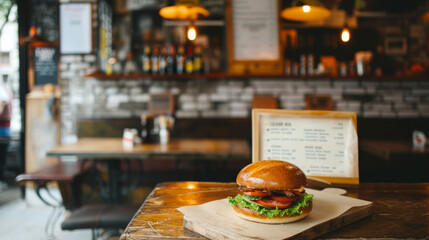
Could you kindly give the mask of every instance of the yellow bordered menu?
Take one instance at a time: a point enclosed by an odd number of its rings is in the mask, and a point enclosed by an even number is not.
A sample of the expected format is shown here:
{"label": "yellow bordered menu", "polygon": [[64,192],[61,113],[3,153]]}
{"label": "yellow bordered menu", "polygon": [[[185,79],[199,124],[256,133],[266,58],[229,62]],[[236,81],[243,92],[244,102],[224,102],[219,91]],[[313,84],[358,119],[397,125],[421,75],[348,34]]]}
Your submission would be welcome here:
{"label": "yellow bordered menu", "polygon": [[263,160],[282,160],[290,162],[301,168],[308,176],[322,179],[338,185],[359,184],[359,177],[357,123],[356,113],[352,112],[324,111],[290,110],[268,109],[253,109],[252,116],[252,158],[253,162]]}

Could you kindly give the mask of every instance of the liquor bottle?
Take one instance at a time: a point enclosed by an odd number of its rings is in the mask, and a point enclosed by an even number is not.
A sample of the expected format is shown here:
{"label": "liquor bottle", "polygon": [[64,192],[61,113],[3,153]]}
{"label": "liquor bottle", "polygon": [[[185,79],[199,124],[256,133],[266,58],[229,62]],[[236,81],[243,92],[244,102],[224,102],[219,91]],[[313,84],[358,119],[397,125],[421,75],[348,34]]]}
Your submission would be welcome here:
{"label": "liquor bottle", "polygon": [[307,68],[307,58],[306,54],[302,53],[300,56],[300,75],[302,76],[306,76],[307,70],[306,72]]}
{"label": "liquor bottle", "polygon": [[161,49],[161,54],[159,56],[159,74],[166,74],[167,62],[167,49],[166,45],[163,45]]}
{"label": "liquor bottle", "polygon": [[314,46],[314,37],[310,35],[309,37],[308,35],[307,52],[307,63],[306,65],[307,69],[307,73],[306,71],[307,76],[313,76],[314,74],[315,65]]}
{"label": "liquor bottle", "polygon": [[116,56],[116,51],[112,51],[112,55],[108,60],[107,68],[106,69],[106,73],[107,75],[116,74],[121,74],[122,72],[122,66],[120,62]]}
{"label": "liquor bottle", "polygon": [[136,73],[137,69],[136,65],[133,58],[133,55],[130,51],[126,56],[126,60],[124,66],[124,74],[131,74]]}
{"label": "liquor bottle", "polygon": [[112,75],[113,73],[113,66],[115,59],[111,58],[110,57],[107,61],[106,66],[106,75]]}
{"label": "liquor bottle", "polygon": [[186,59],[185,60],[185,72],[188,74],[192,74],[194,70],[193,55],[193,50],[192,46],[188,46]]}
{"label": "liquor bottle", "polygon": [[170,74],[174,74],[175,70],[175,59],[176,55],[174,45],[172,44],[169,45],[167,60],[167,73]]}
{"label": "liquor bottle", "polygon": [[153,45],[153,49],[151,57],[151,66],[152,74],[158,74],[159,72],[159,49],[157,44]]}
{"label": "liquor bottle", "polygon": [[177,74],[182,74],[184,73],[184,69],[185,53],[184,47],[181,43],[178,47],[178,49],[176,59],[176,66],[177,64],[176,70]]}
{"label": "liquor bottle", "polygon": [[193,69],[194,73],[199,74],[203,73],[202,72],[202,68],[203,64],[201,52],[201,46],[199,45],[198,44],[195,48],[195,52],[193,60]]}
{"label": "liquor bottle", "polygon": [[144,47],[144,51],[141,59],[142,63],[142,70],[144,74],[149,74],[151,71],[151,57],[150,59],[151,50],[149,45],[145,45]]}

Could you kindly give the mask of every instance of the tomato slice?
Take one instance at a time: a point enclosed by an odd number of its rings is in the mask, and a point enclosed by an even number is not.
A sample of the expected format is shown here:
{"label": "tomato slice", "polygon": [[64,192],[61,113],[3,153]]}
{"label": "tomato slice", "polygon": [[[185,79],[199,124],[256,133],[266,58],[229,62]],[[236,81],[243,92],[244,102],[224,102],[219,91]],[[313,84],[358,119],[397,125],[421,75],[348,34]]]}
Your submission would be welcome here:
{"label": "tomato slice", "polygon": [[288,208],[292,203],[293,202],[284,202],[268,199],[261,199],[259,200],[255,200],[255,202],[263,206],[268,207],[282,209]]}
{"label": "tomato slice", "polygon": [[252,191],[246,191],[242,192],[246,195],[255,196],[269,196],[269,194],[260,190],[256,190]]}
{"label": "tomato slice", "polygon": [[269,197],[273,200],[284,202],[292,202],[297,200],[301,197],[300,196],[288,198],[289,197],[281,196],[272,195]]}

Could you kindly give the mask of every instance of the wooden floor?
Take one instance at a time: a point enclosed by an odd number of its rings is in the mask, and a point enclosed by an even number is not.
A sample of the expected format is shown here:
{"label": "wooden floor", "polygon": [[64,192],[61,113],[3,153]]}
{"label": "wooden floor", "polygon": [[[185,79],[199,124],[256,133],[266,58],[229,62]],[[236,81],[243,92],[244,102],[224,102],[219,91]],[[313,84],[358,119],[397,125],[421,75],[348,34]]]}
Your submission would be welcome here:
{"label": "wooden floor", "polygon": [[[0,239],[27,240],[46,240],[50,239],[67,240],[91,240],[91,230],[67,231],[63,231],[60,229],[60,225],[63,220],[65,215],[63,211],[54,227],[54,237],[48,237],[45,233],[45,225],[49,217],[52,212],[52,208],[47,206],[39,200],[32,189],[28,189],[25,200],[19,198],[0,205]],[[18,191],[17,187],[12,187],[5,192],[0,192],[3,196],[14,194]],[[58,190],[53,192],[59,196]]]}

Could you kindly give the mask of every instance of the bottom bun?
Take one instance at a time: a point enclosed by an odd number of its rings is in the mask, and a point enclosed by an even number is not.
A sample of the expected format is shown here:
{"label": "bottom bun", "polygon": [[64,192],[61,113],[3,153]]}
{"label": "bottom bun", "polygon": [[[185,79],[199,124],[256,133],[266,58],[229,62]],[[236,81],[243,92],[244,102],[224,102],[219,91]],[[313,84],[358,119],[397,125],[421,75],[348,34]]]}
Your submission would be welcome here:
{"label": "bottom bun", "polygon": [[300,220],[304,218],[311,212],[312,208],[312,202],[310,202],[310,203],[307,207],[303,207],[301,208],[302,214],[298,215],[289,216],[285,214],[283,217],[277,216],[272,217],[274,218],[269,218],[264,215],[265,214],[260,215],[255,211],[251,209],[243,207],[239,205],[232,205],[232,207],[236,214],[240,217],[246,220],[247,220],[260,223],[273,224],[279,224],[293,222]]}

